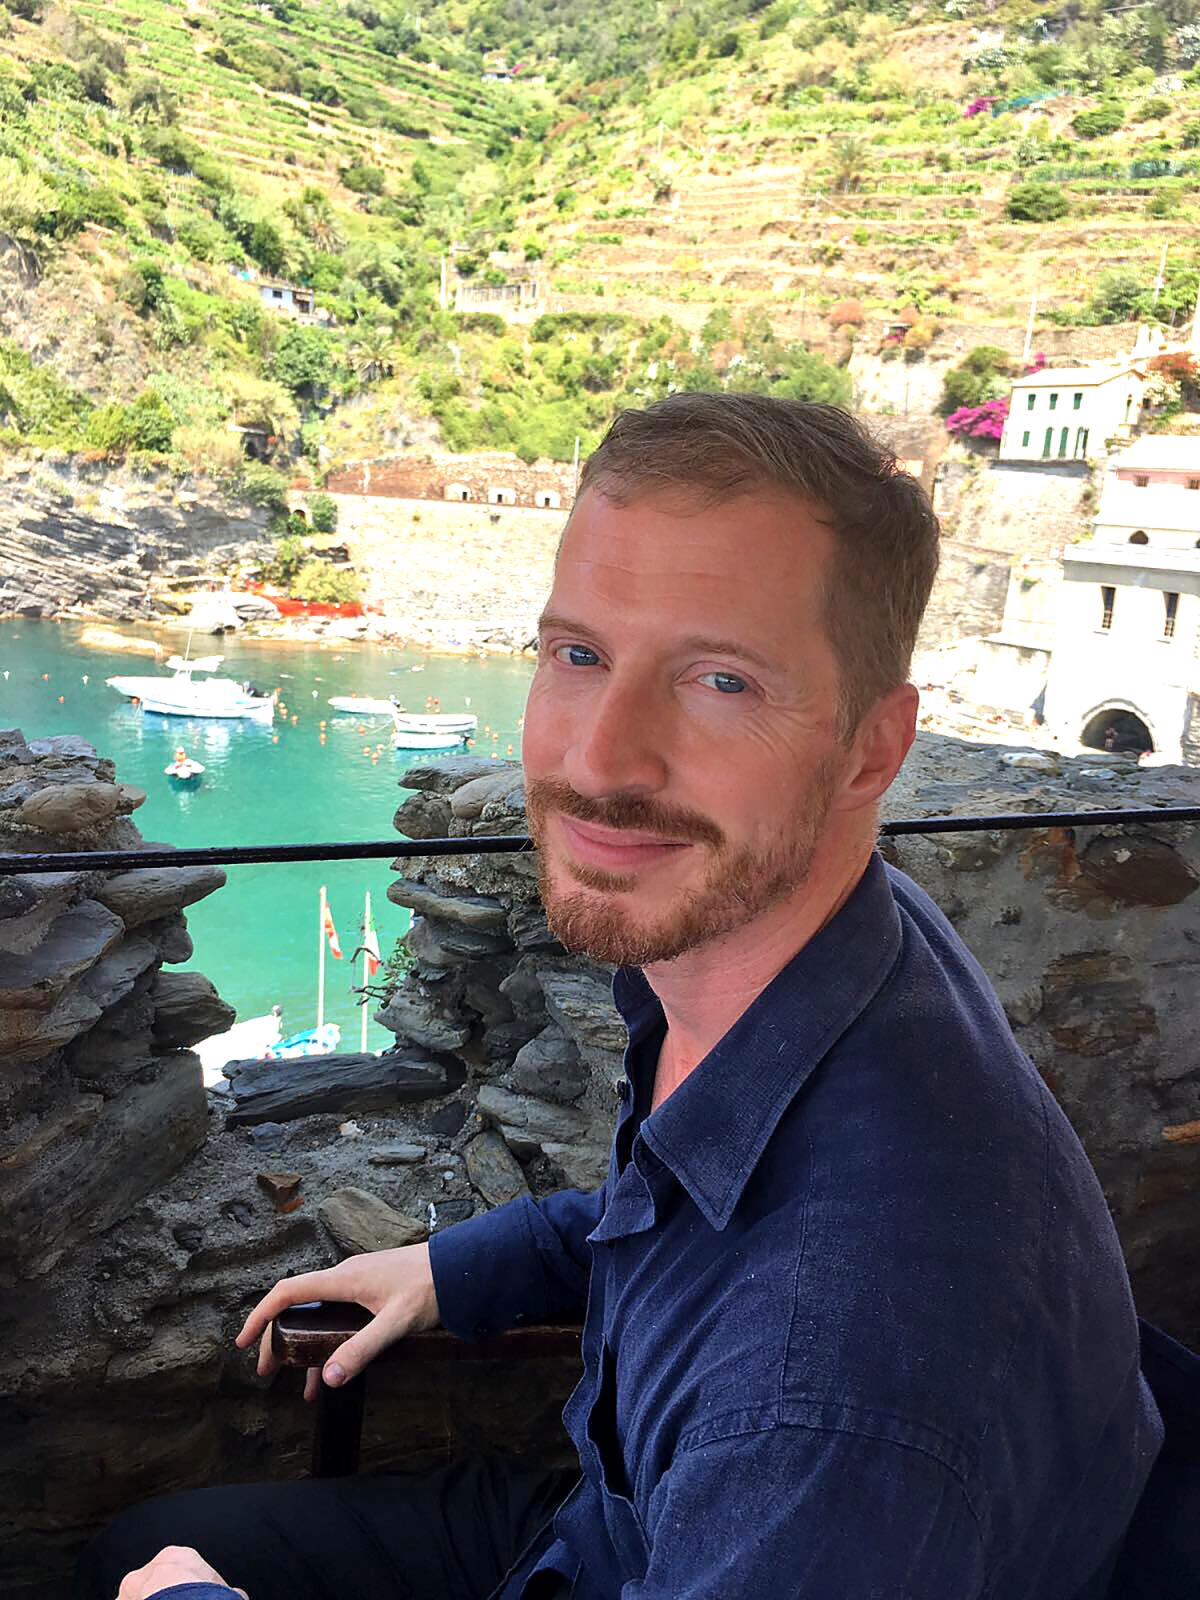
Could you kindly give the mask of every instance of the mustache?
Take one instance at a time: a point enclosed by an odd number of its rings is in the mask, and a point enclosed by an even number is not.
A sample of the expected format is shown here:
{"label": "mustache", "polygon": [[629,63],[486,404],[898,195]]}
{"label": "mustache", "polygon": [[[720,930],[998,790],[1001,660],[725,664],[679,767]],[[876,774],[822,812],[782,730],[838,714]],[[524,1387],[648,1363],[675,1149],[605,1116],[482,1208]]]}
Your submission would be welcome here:
{"label": "mustache", "polygon": [[526,793],[527,812],[536,831],[550,812],[558,812],[575,820],[609,828],[655,834],[675,842],[694,842],[720,849],[726,837],[716,823],[699,812],[631,795],[616,795],[601,799],[591,799],[580,795],[565,782],[550,778],[540,778],[528,783]]}

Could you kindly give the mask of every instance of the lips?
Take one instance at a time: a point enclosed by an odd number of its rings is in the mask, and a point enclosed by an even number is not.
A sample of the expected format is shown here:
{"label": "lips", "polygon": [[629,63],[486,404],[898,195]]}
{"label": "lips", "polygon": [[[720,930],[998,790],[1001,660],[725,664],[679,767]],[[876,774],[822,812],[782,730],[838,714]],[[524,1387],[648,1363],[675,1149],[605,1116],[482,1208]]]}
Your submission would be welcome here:
{"label": "lips", "polygon": [[591,823],[584,823],[560,813],[557,819],[570,855],[580,863],[615,872],[635,871],[659,863],[689,848],[687,841],[673,841],[657,835],[605,828]]}

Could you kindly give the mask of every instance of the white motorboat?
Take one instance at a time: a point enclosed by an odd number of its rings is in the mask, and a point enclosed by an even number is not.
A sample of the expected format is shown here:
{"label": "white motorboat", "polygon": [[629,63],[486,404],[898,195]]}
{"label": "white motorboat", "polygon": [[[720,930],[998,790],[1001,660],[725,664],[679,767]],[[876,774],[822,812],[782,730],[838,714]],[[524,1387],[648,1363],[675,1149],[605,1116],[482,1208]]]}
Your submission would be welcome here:
{"label": "white motorboat", "polygon": [[198,658],[171,656],[166,664],[174,674],[170,677],[118,676],[107,680],[108,685],[138,704],[143,711],[164,715],[225,719],[273,720],[276,698],[228,678],[210,677],[198,680],[193,677],[198,672],[213,673],[220,665],[224,657],[218,655]]}
{"label": "white motorboat", "polygon": [[397,710],[395,720],[397,729],[412,733],[430,733],[457,734],[465,738],[475,734],[478,723],[477,717],[470,714],[413,714]]}
{"label": "white motorboat", "polygon": [[398,709],[393,701],[387,699],[353,696],[335,696],[329,698],[328,704],[337,711],[365,716],[380,715],[395,716]]}

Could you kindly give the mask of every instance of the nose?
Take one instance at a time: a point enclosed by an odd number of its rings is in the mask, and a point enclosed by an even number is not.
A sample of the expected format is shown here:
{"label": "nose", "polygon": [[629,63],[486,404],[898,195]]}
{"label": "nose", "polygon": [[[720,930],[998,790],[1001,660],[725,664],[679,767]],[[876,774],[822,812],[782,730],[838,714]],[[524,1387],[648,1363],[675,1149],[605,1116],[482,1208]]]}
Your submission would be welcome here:
{"label": "nose", "polygon": [[645,686],[611,671],[582,710],[563,762],[564,775],[577,794],[596,799],[619,794],[653,794],[661,791],[667,782],[669,737],[666,718]]}

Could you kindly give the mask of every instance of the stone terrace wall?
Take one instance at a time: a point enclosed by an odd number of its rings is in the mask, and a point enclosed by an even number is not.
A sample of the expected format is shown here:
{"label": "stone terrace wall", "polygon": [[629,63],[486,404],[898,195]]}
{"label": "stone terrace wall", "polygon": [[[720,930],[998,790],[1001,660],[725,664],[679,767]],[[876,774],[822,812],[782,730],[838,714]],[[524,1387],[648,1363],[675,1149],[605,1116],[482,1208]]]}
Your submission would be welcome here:
{"label": "stone terrace wall", "polygon": [[[204,1093],[196,1060],[181,1048],[228,1015],[204,982],[158,969],[189,951],[178,907],[216,884],[175,872],[30,883],[0,879],[0,1079],[9,1105],[0,1169],[7,1322],[0,1340],[0,1593],[8,1600],[67,1600],[69,1558],[87,1530],[138,1497],[183,1486],[303,1472],[310,1421],[291,1375],[263,1385],[231,1340],[246,1311],[275,1279],[367,1249],[418,1239],[517,1195],[601,1180],[624,1041],[603,967],[566,955],[547,931],[529,855],[398,860],[389,898],[415,912],[403,982],[379,993],[380,1019],[397,1037],[387,1055],[230,1065],[227,1086]],[[1103,808],[1194,801],[1196,775],[1098,756],[1012,767],[1001,750],[923,734],[887,805],[891,816],[1096,807],[1102,815],[1088,828],[904,838],[885,851],[933,894],[987,969],[1019,1037],[1074,1121],[1098,1169],[1121,1233],[1141,1308],[1180,1336],[1200,1343],[1200,1067],[1193,1044],[1200,1019],[1200,834],[1191,826],[1108,827]],[[574,1374],[569,1362],[554,1369],[391,1369],[373,1378],[366,1444],[368,1466],[427,1463],[465,1446],[563,1451],[556,1415]],[[36,839],[138,844],[125,812],[137,801],[84,746],[5,737],[0,767],[1,849],[28,849]],[[411,839],[525,832],[520,767],[467,756],[414,768],[395,823]],[[72,834],[49,834],[53,784],[70,782]]]}

